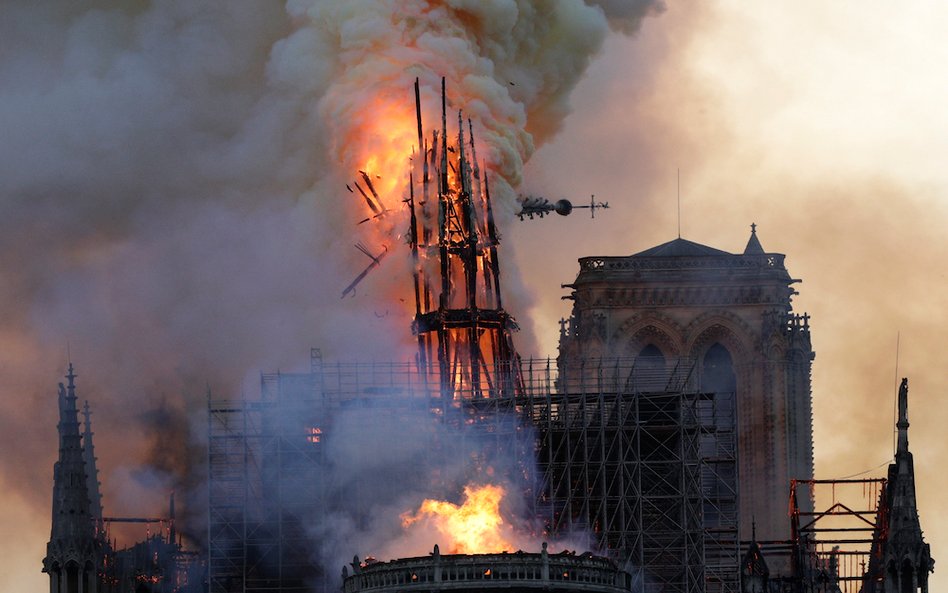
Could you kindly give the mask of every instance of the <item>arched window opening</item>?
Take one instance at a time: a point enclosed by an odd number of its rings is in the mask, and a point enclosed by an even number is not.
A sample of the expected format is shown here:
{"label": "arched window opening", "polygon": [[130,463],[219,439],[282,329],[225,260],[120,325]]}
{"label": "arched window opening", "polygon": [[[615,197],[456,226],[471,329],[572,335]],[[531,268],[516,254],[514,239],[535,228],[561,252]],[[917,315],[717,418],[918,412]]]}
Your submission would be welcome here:
{"label": "arched window opening", "polygon": [[637,391],[657,391],[664,390],[667,382],[665,358],[661,350],[655,344],[650,344],[641,349],[634,362],[633,379]]}
{"label": "arched window opening", "polygon": [[907,559],[903,561],[901,572],[901,581],[899,589],[900,593],[916,593],[917,589],[914,582],[914,569],[910,562]]}
{"label": "arched window opening", "polygon": [[886,568],[886,585],[888,589],[892,589],[898,586],[899,582],[898,578],[899,576],[898,571],[896,565],[894,561],[890,560]]}
{"label": "arched window opening", "polygon": [[715,343],[706,352],[702,361],[700,380],[700,392],[707,394],[713,394],[713,398],[702,402],[702,414],[707,422],[714,424],[719,429],[733,430],[735,425],[736,399],[736,377],[733,366],[733,361],[729,351],[721,343]]}
{"label": "arched window opening", "polygon": [[[699,455],[705,459],[726,459],[736,455],[736,407],[735,402],[736,378],[730,353],[721,343],[713,343],[700,360],[699,383],[700,395],[697,402],[698,419],[702,427],[699,437]],[[700,470],[702,489],[705,494],[704,506],[704,524],[706,528],[726,528],[733,521],[732,517],[738,512],[735,494],[738,490],[736,464],[730,463],[702,463]]]}
{"label": "arched window opening", "polygon": [[79,566],[73,561],[71,561],[66,564],[65,586],[64,593],[73,593],[79,591],[79,585],[80,573]]}
{"label": "arched window opening", "polygon": [[83,585],[81,590],[85,593],[89,593],[94,591],[94,580],[96,576],[95,566],[91,562],[87,562],[84,567],[81,579]]}
{"label": "arched window opening", "polygon": [[702,363],[701,390],[708,393],[732,393],[736,391],[736,376],[734,372],[732,358],[728,350],[721,343],[716,343],[707,350]]}

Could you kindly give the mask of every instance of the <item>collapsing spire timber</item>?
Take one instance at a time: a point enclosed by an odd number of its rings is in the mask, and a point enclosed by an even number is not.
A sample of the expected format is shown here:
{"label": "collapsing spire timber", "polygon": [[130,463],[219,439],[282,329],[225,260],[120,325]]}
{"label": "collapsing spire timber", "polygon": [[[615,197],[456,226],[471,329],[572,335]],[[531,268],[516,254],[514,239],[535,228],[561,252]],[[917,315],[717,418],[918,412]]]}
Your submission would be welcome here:
{"label": "collapsing spire timber", "polygon": [[[416,312],[412,328],[418,340],[418,363],[427,377],[440,379],[442,395],[454,399],[474,399],[515,395],[520,383],[518,358],[513,347],[511,333],[517,329],[515,321],[502,307],[497,249],[499,241],[494,220],[487,176],[476,161],[472,124],[469,120],[471,162],[465,150],[463,114],[458,113],[458,132],[455,146],[448,144],[445,82],[442,78],[442,123],[440,135],[433,131],[430,147],[424,139],[418,79],[415,83],[416,111],[419,147],[424,152],[412,165],[421,171],[412,171],[409,196],[410,220],[409,239],[414,265]],[[437,180],[434,197],[430,181],[432,169]],[[433,207],[430,197],[437,199],[437,212]],[[415,181],[420,179],[420,191],[416,192]]]}
{"label": "collapsing spire timber", "polygon": [[382,258],[386,255],[388,250],[387,246],[383,245],[382,250],[378,255],[373,255],[365,245],[360,242],[356,244],[356,248],[365,255],[370,258],[371,262],[342,292],[341,298],[345,298],[348,295],[354,295],[356,286],[366,277],[369,272],[380,264]]}

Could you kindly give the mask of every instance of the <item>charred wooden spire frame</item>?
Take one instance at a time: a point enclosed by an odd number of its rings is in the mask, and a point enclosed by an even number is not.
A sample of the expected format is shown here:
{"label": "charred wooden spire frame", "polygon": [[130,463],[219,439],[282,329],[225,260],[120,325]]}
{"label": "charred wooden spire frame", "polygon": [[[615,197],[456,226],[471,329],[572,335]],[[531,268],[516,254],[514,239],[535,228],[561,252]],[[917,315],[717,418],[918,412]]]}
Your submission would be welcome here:
{"label": "charred wooden spire frame", "polygon": [[[444,79],[442,79],[441,98],[442,115],[441,130],[432,133],[430,145],[426,140],[422,121],[419,82],[415,82],[416,115],[421,159],[413,159],[409,193],[410,227],[408,235],[414,264],[414,286],[417,310],[411,327],[418,341],[418,365],[431,381],[440,381],[442,397],[454,399],[475,399],[513,396],[522,391],[518,360],[510,335],[517,329],[515,321],[503,308],[500,285],[500,271],[497,252],[499,240],[494,219],[487,175],[477,161],[472,124],[468,120],[469,144],[465,140],[463,114],[458,111],[458,130],[455,143],[449,145],[447,129],[447,104]],[[432,177],[437,181],[432,189]]]}

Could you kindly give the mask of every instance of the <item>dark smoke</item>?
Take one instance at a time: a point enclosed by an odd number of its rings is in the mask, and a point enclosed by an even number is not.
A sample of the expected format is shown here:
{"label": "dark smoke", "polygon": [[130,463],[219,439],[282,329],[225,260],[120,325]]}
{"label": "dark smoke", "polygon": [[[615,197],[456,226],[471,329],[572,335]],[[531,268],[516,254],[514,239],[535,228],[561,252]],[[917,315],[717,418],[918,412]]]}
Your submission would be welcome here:
{"label": "dark smoke", "polygon": [[207,474],[206,424],[195,422],[201,407],[192,405],[190,410],[173,407],[163,400],[154,408],[145,411],[138,417],[138,422],[143,428],[142,438],[147,442],[147,456],[141,469],[132,473],[133,478],[141,482],[144,487],[151,489],[158,488],[175,495],[175,527],[177,532],[187,538],[192,545],[205,547],[207,534],[207,495],[204,478]]}
{"label": "dark smoke", "polygon": [[[78,371],[80,396],[91,403],[107,514],[138,515],[164,512],[168,487],[194,492],[199,457],[203,388],[231,396],[255,390],[258,369],[302,368],[311,346],[321,346],[327,357],[404,358],[409,319],[381,288],[407,285],[403,264],[388,261],[352,299],[339,301],[339,291],[364,263],[352,247],[355,205],[339,197],[350,170],[339,170],[339,156],[329,152],[332,133],[325,101],[334,85],[356,71],[348,41],[386,21],[358,23],[350,2],[209,2],[188,0],[51,2],[9,0],[0,11],[0,261],[0,343],[2,347],[0,442],[6,449],[1,465],[16,492],[45,510],[55,446],[54,430],[34,430],[35,426],[55,427],[55,384],[65,367],[67,342]],[[438,33],[448,46],[479,49],[466,63],[477,69],[464,92],[491,91],[511,111],[483,119],[513,125],[508,134],[496,126],[482,136],[513,185],[535,144],[554,135],[569,110],[568,95],[600,47],[611,23],[636,23],[661,3],[637,3],[634,12],[621,3],[601,3],[598,10],[578,0],[464,2],[430,2],[455,20]],[[531,295],[511,280],[508,306],[515,315]],[[43,521],[15,525],[38,541],[45,538],[49,525]],[[380,11],[386,3],[361,2],[362,15],[398,18]],[[499,22],[512,27],[501,36],[489,27]],[[329,9],[341,18],[332,22],[319,18]],[[509,45],[471,43],[509,38]],[[517,273],[507,262],[507,278]]]}

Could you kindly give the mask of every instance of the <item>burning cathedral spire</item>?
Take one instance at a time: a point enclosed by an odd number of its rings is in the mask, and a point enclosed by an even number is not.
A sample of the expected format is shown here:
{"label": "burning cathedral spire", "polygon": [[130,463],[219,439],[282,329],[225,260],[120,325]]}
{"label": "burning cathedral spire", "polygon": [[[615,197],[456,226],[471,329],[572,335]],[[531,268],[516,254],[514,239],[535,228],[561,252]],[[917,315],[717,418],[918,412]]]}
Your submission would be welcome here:
{"label": "burning cathedral spire", "polygon": [[[430,144],[424,137],[418,80],[415,89],[418,142],[423,154],[411,174],[409,206],[411,212],[409,238],[414,268],[413,279],[416,306],[412,329],[418,340],[418,362],[426,378],[440,378],[442,396],[473,399],[514,395],[520,385],[518,361],[510,333],[518,328],[512,317],[503,309],[497,248],[499,239],[494,219],[486,170],[483,174],[477,160],[472,123],[468,121],[468,148],[465,141],[463,116],[459,111],[456,143],[448,144],[445,84],[442,78],[442,130],[432,132]],[[415,179],[420,181],[417,194]]]}
{"label": "burning cathedral spire", "polygon": [[[487,170],[477,159],[473,122],[458,111],[456,137],[448,139],[446,79],[441,78],[441,126],[426,137],[423,122],[420,83],[416,77],[414,87],[417,147],[408,175],[406,204],[409,216],[407,242],[410,247],[415,308],[411,328],[417,342],[416,364],[425,384],[439,385],[443,399],[476,399],[512,396],[522,391],[518,359],[511,336],[519,327],[503,307],[498,255],[499,235],[494,217]],[[345,185],[349,193],[361,195],[369,211],[357,224],[381,223],[384,216],[397,212],[387,207],[369,173],[360,169],[361,179]],[[384,243],[377,256],[361,242],[355,246],[372,261],[343,291],[343,298],[349,296],[390,250]],[[369,226],[381,241],[394,230]],[[397,184],[388,191],[399,192]]]}

